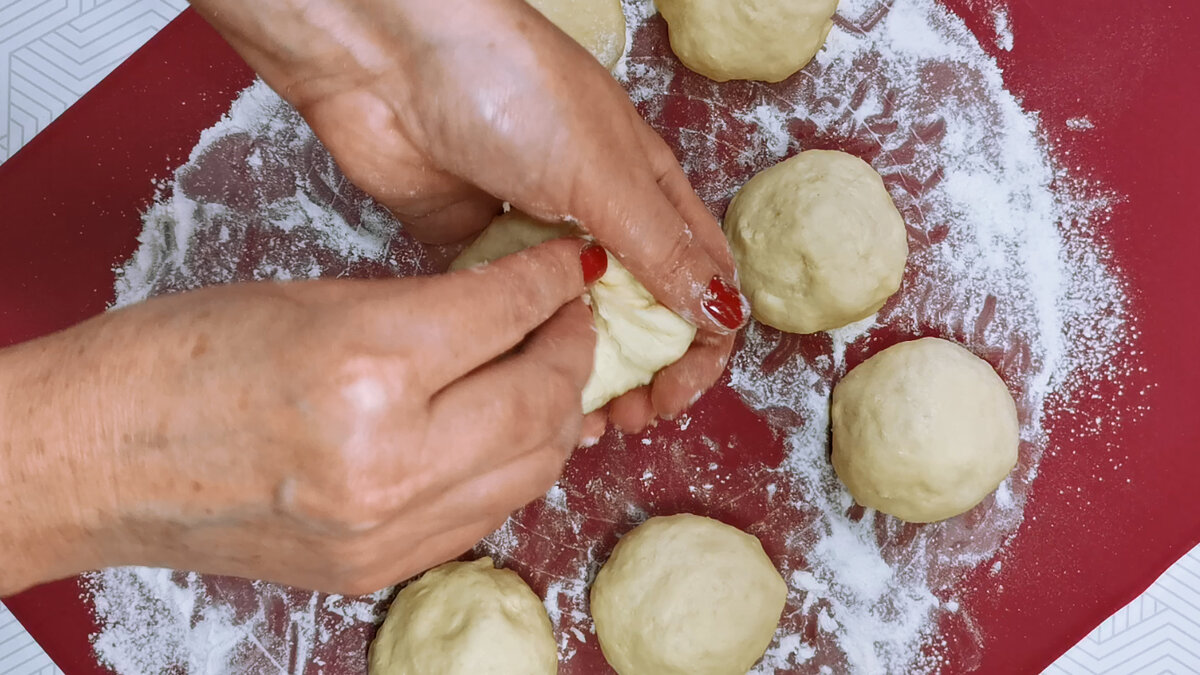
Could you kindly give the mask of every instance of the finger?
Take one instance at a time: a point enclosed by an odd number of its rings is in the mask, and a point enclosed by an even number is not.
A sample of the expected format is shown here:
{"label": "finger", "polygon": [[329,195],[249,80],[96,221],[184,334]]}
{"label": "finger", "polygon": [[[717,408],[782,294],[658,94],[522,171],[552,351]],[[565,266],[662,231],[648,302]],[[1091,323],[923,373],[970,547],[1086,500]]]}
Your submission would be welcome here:
{"label": "finger", "polygon": [[610,418],[614,425],[624,432],[630,434],[638,434],[645,430],[655,416],[655,410],[651,402],[650,394],[651,390],[647,385],[633,390],[619,397],[610,403]]}
{"label": "finger", "polygon": [[[567,207],[594,237],[615,255],[658,300],[701,329],[721,333],[735,332],[748,318],[748,306],[737,289],[728,265],[716,261],[695,234],[694,229],[717,228],[710,214],[694,225],[687,223],[661,188],[664,160],[656,157],[655,162],[631,169],[627,165],[613,166],[608,172],[601,166],[594,173],[607,177],[604,181],[580,180]],[[636,125],[645,124],[639,120],[630,123],[629,133],[637,135]]]}
{"label": "finger", "polygon": [[[367,309],[382,325],[381,330],[402,335],[422,357],[423,367],[435,390],[458,380],[468,373],[514,348],[566,304],[579,298],[585,290],[581,259],[582,241],[560,238],[485,265],[437,277],[421,279],[396,307]],[[413,298],[420,298],[414,306]]]}
{"label": "finger", "polygon": [[585,415],[582,424],[577,445],[581,448],[586,448],[596,445],[603,436],[606,431],[607,425],[607,414],[605,410],[601,409]]}
{"label": "finger", "polygon": [[644,153],[659,177],[658,183],[664,194],[691,228],[698,242],[712,257],[729,278],[736,276],[734,259],[728,242],[720,226],[706,205],[697,194],[668,144],[647,124],[635,125],[639,132],[639,139]]}
{"label": "finger", "polygon": [[658,416],[668,419],[673,419],[696,402],[702,394],[716,383],[724,372],[734,343],[734,335],[709,334],[699,334],[696,341],[682,358],[665,368],[656,375],[652,385],[650,399],[654,411]]}
{"label": "finger", "polygon": [[[689,407],[720,378],[724,371],[733,345],[734,336],[699,332],[695,343],[686,355],[656,375],[652,388],[651,400],[657,416],[673,418]],[[665,141],[647,125],[642,125],[641,141],[643,149],[660,175],[659,185],[667,197],[692,226],[697,240],[729,276],[735,277],[733,257],[726,238],[702,200],[698,197]]]}
{"label": "finger", "polygon": [[590,310],[577,299],[562,308],[532,335],[520,351],[497,361],[452,384],[434,396],[430,410],[430,428],[436,431],[427,442],[427,446],[444,449],[443,465],[450,468],[443,478],[442,484],[452,484],[505,463],[533,448],[563,439],[569,449],[578,438],[582,422],[581,393],[591,371],[595,347],[595,329]]}

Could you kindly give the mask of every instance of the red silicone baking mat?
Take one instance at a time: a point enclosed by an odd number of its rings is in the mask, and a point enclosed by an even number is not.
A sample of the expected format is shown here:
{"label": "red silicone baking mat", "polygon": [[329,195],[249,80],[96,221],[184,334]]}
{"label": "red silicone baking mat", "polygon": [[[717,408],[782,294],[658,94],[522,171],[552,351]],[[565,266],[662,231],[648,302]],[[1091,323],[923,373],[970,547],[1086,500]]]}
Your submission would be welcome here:
{"label": "red silicone baking mat", "polygon": [[[936,664],[948,671],[1027,672],[1042,667],[1141,589],[1200,538],[1200,514],[1190,499],[1199,464],[1200,426],[1192,411],[1200,367],[1184,348],[1200,323],[1185,301],[1200,279],[1192,258],[1200,252],[1193,160],[1200,148],[1194,125],[1200,104],[1200,60],[1193,48],[1200,36],[1193,8],[1163,6],[1150,9],[1113,2],[993,3],[947,2],[1003,70],[1004,86],[1039,117],[1038,126],[1059,166],[1107,197],[1103,217],[1088,219],[1090,232],[1109,247],[1108,264],[1119,271],[1131,329],[1113,354],[1122,377],[1085,378],[1070,402],[1042,421],[1048,434],[1040,462],[1015,539],[976,567],[945,570],[961,577],[941,587]],[[135,249],[141,213],[154,199],[153,180],[166,178],[252,77],[245,67],[195,14],[186,13],[0,169],[0,331],[5,344],[36,337],[103,310],[112,299],[113,269]],[[712,515],[757,533],[794,584],[820,584],[807,570],[803,534],[823,521],[803,509],[778,506],[804,502],[793,483],[769,478],[788,454],[786,427],[804,422],[775,407],[750,405],[726,380],[683,423],[665,424],[647,438],[614,438],[573,458],[558,493],[519,516],[512,541],[494,544],[541,594],[578,595],[588,559],[604,560],[616,537],[644,515],[689,511]],[[905,92],[821,90],[837,68],[818,59],[819,78],[802,75],[781,85],[714,85],[674,68],[665,82],[635,64],[667,61],[661,21],[652,18],[639,30],[628,76],[635,91],[658,90],[639,105],[682,155],[712,147],[712,165],[684,160],[711,207],[722,210],[730,187],[772,160],[764,155],[738,161],[743,136],[780,118],[746,101],[805,101],[815,118],[846,97],[846,124],[796,124],[782,133],[806,146],[839,147],[882,163],[915,164],[904,142],[893,144]],[[78,582],[64,580],[5,600],[66,672],[101,672],[88,639],[98,628]],[[840,616],[832,607],[811,606],[796,592],[785,625],[799,637],[791,655],[797,672],[815,671],[823,662],[838,672],[847,665],[821,637]],[[841,17],[840,29],[910,54],[920,50],[920,27],[897,20],[900,2],[850,3],[861,11]],[[921,196],[951,174],[937,170],[888,172],[889,188],[914,196],[905,212],[917,253],[955,235],[951,225],[922,221]],[[969,326],[939,331],[936,319],[882,329],[845,350],[849,366],[897,339],[932,333],[969,342],[985,335],[998,303],[994,299]],[[823,364],[834,348],[826,338],[793,339],[759,334],[746,342],[771,346],[755,365],[766,381],[800,359]],[[567,673],[606,672],[585,622],[568,616],[581,608],[566,598],[559,606]],[[340,672],[361,661],[370,630],[358,626],[284,669]],[[931,50],[936,66],[921,73],[922,82],[946,82],[947,96],[965,96],[988,83],[968,62]],[[978,350],[1012,380],[1028,369],[1027,349],[1017,339]],[[933,117],[911,127],[919,146],[952,142],[954,122]],[[880,522],[879,548],[897,552],[928,534]],[[243,582],[212,579],[211,586],[251,607],[258,601]],[[938,542],[969,541],[975,522],[967,518]]]}

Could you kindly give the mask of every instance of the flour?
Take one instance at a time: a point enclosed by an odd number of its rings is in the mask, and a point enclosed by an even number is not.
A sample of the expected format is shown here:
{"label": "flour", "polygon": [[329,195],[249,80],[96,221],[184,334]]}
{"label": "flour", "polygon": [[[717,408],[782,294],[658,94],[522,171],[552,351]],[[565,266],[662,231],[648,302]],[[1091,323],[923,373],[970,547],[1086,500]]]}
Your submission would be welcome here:
{"label": "flour", "polygon": [[626,16],[626,29],[625,50],[613,71],[613,75],[619,80],[624,81],[628,74],[628,64],[637,31],[649,18],[655,15],[657,11],[652,1],[642,0],[621,0],[623,10]]}
{"label": "flour", "polygon": [[[358,599],[293,590],[269,584],[147,568],[118,568],[87,575],[84,584],[94,601],[96,615],[103,620],[103,629],[93,637],[94,650],[102,663],[121,675],[160,674],[166,672],[218,675],[234,672],[274,673],[337,672],[353,671],[362,659],[356,650],[345,650],[343,643],[361,634],[361,627],[381,622],[390,589]],[[238,606],[238,597],[255,601]]]}
{"label": "flour", "polygon": [[[713,83],[683,68],[669,51],[664,27],[648,0],[625,0],[630,45],[616,70],[638,108],[672,145],[701,196],[717,214],[752,174],[806,148],[841,148],[865,158],[880,171],[909,228],[912,257],[901,292],[872,318],[822,336],[792,336],[753,323],[742,337],[726,380],[676,422],[664,422],[642,438],[608,437],[597,447],[577,450],[559,483],[542,499],[515,515],[473,551],[519,572],[542,597],[558,638],[563,675],[602,672],[586,591],[619,536],[651,516],[691,510],[728,521],[758,536],[790,585],[782,627],[755,672],[936,672],[952,654],[957,671],[974,667],[979,640],[960,579],[977,565],[999,575],[1047,446],[1046,423],[1070,410],[1078,391],[1091,380],[1119,384],[1136,365],[1136,354],[1120,348],[1138,336],[1109,252],[1096,234],[1118,196],[1074,177],[1050,160],[1051,137],[1004,87],[999,69],[963,23],[933,0],[843,0],[827,45],[803,73],[781,84]],[[138,252],[117,271],[117,307],[169,292],[237,281],[434,273],[445,260],[409,239],[387,212],[348,183],[296,113],[260,82],[245,90],[222,122],[210,129],[146,211]],[[979,509],[944,523],[916,528],[855,506],[826,461],[831,386],[853,365],[895,340],[935,334],[958,341],[996,366],[1017,399],[1023,429],[1019,467]],[[93,640],[98,658],[119,673],[362,673],[371,626],[382,618],[390,590],[362,598],[321,595],[265,583],[127,567],[87,576],[99,628]],[[1098,436],[1140,413],[1138,406],[1115,406],[1113,415],[1059,432],[1072,436]],[[997,47],[1012,48],[1008,16],[994,15]],[[1067,122],[1071,132],[1092,128],[1085,116]],[[1113,481],[1127,460],[1113,454]],[[948,621],[957,627],[953,636],[938,629]]]}
{"label": "flour", "polygon": [[1076,117],[1074,118],[1067,119],[1065,123],[1068,129],[1075,131],[1088,131],[1094,129],[1094,124],[1088,117]]}
{"label": "flour", "polygon": [[[787,475],[797,483],[807,509],[817,506],[817,540],[804,542],[807,568],[791,580],[827,607],[816,614],[819,640],[835,641],[844,659],[834,659],[834,671],[887,672],[940,669],[942,658],[935,628],[943,614],[964,612],[957,601],[942,603],[966,570],[999,555],[1020,524],[1028,492],[1046,445],[1044,418],[1051,404],[1068,400],[1086,377],[1119,382],[1133,366],[1119,348],[1137,334],[1126,315],[1121,284],[1112,272],[1108,251],[1089,234],[1105,217],[1113,197],[1074,179],[1051,163],[1037,123],[1004,88],[1000,73],[962,23],[931,0],[898,0],[876,26],[839,24],[812,67],[811,96],[773,101],[741,120],[756,124],[761,151],[745,153],[754,158],[778,156],[781,143],[803,150],[789,135],[780,135],[781,121],[807,118],[819,145],[825,137],[860,148],[883,175],[911,230],[910,268],[901,293],[874,318],[833,334],[830,355],[795,359],[797,340],[754,325],[732,365],[731,384],[751,406],[766,413],[783,407],[804,422],[788,434]],[[830,385],[845,372],[848,351],[856,352],[854,362],[877,350],[873,338],[905,338],[932,334],[957,340],[996,365],[1016,395],[1022,418],[1022,455],[1018,469],[980,510],[942,524],[916,528],[854,508],[825,459]],[[1012,48],[1007,15],[996,14],[1001,49]],[[870,2],[843,2],[842,14],[868,17]],[[763,673],[790,664],[768,663]],[[969,665],[971,654],[955,654]]]}
{"label": "flour", "polygon": [[1014,44],[1014,36],[1012,30],[1011,20],[1007,8],[1000,6],[993,10],[993,23],[996,34],[995,43],[998,48],[1005,51],[1012,51]]}

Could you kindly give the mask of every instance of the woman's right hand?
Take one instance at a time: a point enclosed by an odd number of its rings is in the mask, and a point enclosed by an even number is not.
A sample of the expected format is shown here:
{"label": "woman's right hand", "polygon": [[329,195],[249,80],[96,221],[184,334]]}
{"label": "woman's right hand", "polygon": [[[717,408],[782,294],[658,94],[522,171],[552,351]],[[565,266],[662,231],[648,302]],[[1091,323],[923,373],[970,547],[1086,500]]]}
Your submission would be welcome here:
{"label": "woman's right hand", "polygon": [[603,417],[583,420],[580,394],[591,370],[595,339],[590,310],[579,300],[585,289],[579,240],[557,240],[478,269],[436,277],[392,280],[241,284],[164,297],[92,319],[67,331],[0,352],[0,419],[6,445],[0,447],[0,542],[0,595],[102,565],[140,564],[265,579],[315,589],[355,594],[380,589],[463,552],[501,524],[510,512],[546,492],[576,443],[603,433]]}

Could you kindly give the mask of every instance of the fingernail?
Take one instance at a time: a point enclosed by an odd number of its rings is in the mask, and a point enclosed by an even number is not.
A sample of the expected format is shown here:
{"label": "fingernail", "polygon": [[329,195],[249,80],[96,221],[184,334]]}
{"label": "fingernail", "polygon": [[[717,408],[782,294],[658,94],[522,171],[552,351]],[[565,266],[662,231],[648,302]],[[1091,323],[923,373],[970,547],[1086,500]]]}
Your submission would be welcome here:
{"label": "fingernail", "polygon": [[591,285],[600,279],[606,273],[608,264],[608,257],[606,252],[601,246],[594,244],[589,244],[581,250],[580,257],[585,285]]}
{"label": "fingernail", "polygon": [[600,441],[599,437],[585,437],[579,441],[578,448],[589,448],[594,446]]}
{"label": "fingernail", "polygon": [[719,276],[714,276],[707,288],[702,299],[702,307],[709,317],[721,325],[731,330],[737,330],[746,322],[747,314],[746,310],[747,304],[745,300],[738,290]]}

